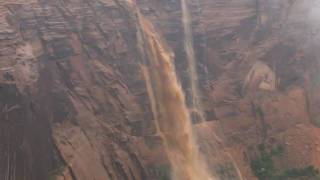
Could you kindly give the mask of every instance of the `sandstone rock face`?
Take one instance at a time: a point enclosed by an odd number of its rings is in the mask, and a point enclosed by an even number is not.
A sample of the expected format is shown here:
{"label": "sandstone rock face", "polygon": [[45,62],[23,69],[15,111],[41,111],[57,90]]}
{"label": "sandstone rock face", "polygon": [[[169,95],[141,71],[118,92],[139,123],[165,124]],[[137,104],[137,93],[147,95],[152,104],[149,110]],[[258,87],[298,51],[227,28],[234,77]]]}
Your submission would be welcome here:
{"label": "sandstone rock face", "polygon": [[[143,77],[140,71],[140,58],[136,35],[137,29],[135,20],[124,6],[125,0],[0,0],[0,141],[0,179],[9,180],[42,180],[54,178],[64,180],[144,180],[160,179],[167,176],[168,162],[161,139],[157,134]],[[256,146],[263,143],[270,147],[280,144],[285,146],[286,155],[275,163],[279,169],[298,167],[311,164],[320,168],[320,128],[320,110],[319,48],[320,8],[316,0],[229,0],[192,0],[190,4],[193,20],[192,24],[199,77],[199,84],[202,95],[207,122],[194,126],[199,134],[200,149],[204,149],[211,169],[217,171],[221,179],[237,179],[236,171],[240,171],[244,179],[256,179],[250,169],[250,159],[256,155]],[[184,51],[180,1],[172,0],[137,0],[137,5],[144,16],[151,20],[176,54],[176,69],[189,101],[190,93],[186,55]],[[230,167],[230,162],[212,157],[210,149],[215,135],[211,132],[215,132],[221,141],[219,146],[231,156],[239,170]],[[228,171],[218,170],[226,167]]]}

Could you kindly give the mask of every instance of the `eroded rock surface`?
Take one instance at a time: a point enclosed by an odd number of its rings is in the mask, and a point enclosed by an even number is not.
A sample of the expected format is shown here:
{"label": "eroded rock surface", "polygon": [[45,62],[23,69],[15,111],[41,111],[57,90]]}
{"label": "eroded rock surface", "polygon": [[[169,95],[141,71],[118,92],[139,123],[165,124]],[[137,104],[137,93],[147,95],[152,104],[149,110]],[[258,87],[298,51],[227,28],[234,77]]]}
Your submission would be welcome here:
{"label": "eroded rock surface", "polygon": [[[9,180],[41,180],[53,178],[68,180],[109,180],[159,179],[167,175],[168,164],[161,140],[156,131],[143,77],[140,71],[135,19],[122,5],[125,1],[107,0],[0,0],[0,141],[0,179]],[[221,169],[220,176],[225,179],[237,179],[236,170],[229,163],[236,163],[244,179],[255,179],[250,168],[250,159],[256,155],[256,146],[263,143],[270,147],[280,144],[285,147],[285,156],[276,163],[279,169],[298,167],[311,164],[320,168],[319,152],[320,146],[319,132],[320,104],[319,87],[319,16],[320,9],[314,0],[269,0],[265,1],[253,0],[193,0],[190,4],[193,20],[192,24],[199,77],[199,82],[206,115],[208,122],[194,126],[200,134],[200,148],[206,153],[210,168],[214,170]],[[143,15],[151,20],[176,54],[176,68],[188,100],[190,93],[186,55],[184,51],[180,2],[173,0],[137,0],[137,4]],[[219,159],[210,154],[210,146],[216,146],[216,134],[221,141],[219,146],[233,157],[234,162]]]}

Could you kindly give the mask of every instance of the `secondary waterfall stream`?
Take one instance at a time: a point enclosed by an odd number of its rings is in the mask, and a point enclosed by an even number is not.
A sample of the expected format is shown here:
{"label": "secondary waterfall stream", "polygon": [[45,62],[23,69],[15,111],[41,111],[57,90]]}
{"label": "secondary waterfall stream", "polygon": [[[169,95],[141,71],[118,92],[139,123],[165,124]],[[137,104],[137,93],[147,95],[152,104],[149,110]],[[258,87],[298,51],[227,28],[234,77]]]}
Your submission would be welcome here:
{"label": "secondary waterfall stream", "polygon": [[196,65],[196,61],[194,47],[192,30],[191,21],[191,16],[187,0],[181,0],[182,16],[182,20],[184,32],[184,47],[186,52],[188,64],[191,93],[191,110],[192,112],[197,114],[197,116],[200,121],[201,122],[205,121],[205,117],[203,111],[198,84],[198,75]]}
{"label": "secondary waterfall stream", "polygon": [[[191,104],[191,110],[192,112],[197,114],[197,117],[200,122],[200,123],[205,121],[205,118],[201,101],[201,97],[200,95],[197,69],[196,62],[196,58],[194,48],[193,38],[192,27],[192,18],[191,13],[189,7],[190,0],[181,0],[182,16],[182,20],[184,32],[184,47],[186,52],[188,64],[189,73],[189,77],[191,89],[191,97],[192,95]],[[226,154],[226,156],[232,163],[237,172],[238,178],[242,180],[242,176],[240,171],[237,166],[233,158],[229,153],[225,152],[221,152]],[[216,132],[212,132],[215,140],[210,140],[213,141],[221,141],[215,133]],[[201,125],[206,127],[206,124]],[[195,1],[199,3],[197,0],[195,0]],[[214,148],[218,148],[220,147],[216,147]],[[205,143],[206,145],[206,142],[202,142]]]}

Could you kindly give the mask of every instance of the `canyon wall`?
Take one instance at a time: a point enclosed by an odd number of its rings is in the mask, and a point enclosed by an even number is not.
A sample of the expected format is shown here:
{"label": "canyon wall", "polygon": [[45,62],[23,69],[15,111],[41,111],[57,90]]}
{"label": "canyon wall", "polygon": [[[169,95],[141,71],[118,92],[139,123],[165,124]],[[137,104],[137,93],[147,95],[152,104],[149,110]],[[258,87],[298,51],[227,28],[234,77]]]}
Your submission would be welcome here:
{"label": "canyon wall", "polygon": [[[0,179],[9,180],[41,180],[53,178],[64,180],[141,180],[165,179],[169,177],[170,165],[162,144],[162,140],[157,132],[140,64],[141,57],[137,44],[137,28],[134,15],[123,6],[125,0],[0,0],[0,141]],[[258,154],[257,145],[262,144],[271,149],[279,145],[284,146],[284,155],[276,160],[277,169],[283,169],[313,165],[320,168],[320,123],[319,68],[319,44],[320,7],[316,0],[229,0],[192,0],[189,6],[192,18],[192,26],[199,84],[206,122],[200,124],[197,120],[197,113],[192,113],[195,130],[198,134],[199,148],[206,156],[210,170],[214,171],[223,179],[239,179],[239,170],[244,179],[256,179],[250,167],[250,161]],[[151,21],[175,54],[175,66],[189,105],[192,101],[186,53],[184,49],[184,34],[180,1],[174,0],[137,0],[136,2],[143,15]],[[227,152],[226,157],[219,158],[220,151]]]}

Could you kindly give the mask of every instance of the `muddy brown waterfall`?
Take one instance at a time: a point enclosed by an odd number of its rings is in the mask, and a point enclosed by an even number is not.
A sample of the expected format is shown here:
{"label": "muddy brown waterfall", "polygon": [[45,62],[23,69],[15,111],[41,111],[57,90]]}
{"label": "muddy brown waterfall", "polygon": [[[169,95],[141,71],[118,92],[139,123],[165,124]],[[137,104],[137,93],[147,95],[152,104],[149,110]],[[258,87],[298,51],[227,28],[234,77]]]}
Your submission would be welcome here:
{"label": "muddy brown waterfall", "polygon": [[149,75],[152,83],[153,98],[156,106],[154,109],[160,132],[164,140],[168,155],[172,165],[174,179],[185,180],[210,179],[210,177],[206,171],[205,165],[201,163],[194,137],[193,138],[191,123],[189,113],[185,103],[184,94],[178,82],[172,61],[173,60],[173,56],[171,52],[167,50],[162,41],[155,33],[151,25],[144,19],[140,17],[140,21],[144,37],[142,38],[147,48],[148,61],[149,65],[147,68],[148,73],[144,73]]}
{"label": "muddy brown waterfall", "polygon": [[209,180],[213,179],[208,172],[205,164],[200,157],[193,133],[189,111],[186,105],[184,93],[178,81],[173,63],[174,55],[163,40],[155,30],[152,24],[136,10],[137,14],[138,41],[142,57],[142,70],[145,77],[150,100],[151,101],[152,109],[157,125],[160,136],[163,138],[165,147],[172,167],[172,178],[178,180]]}

